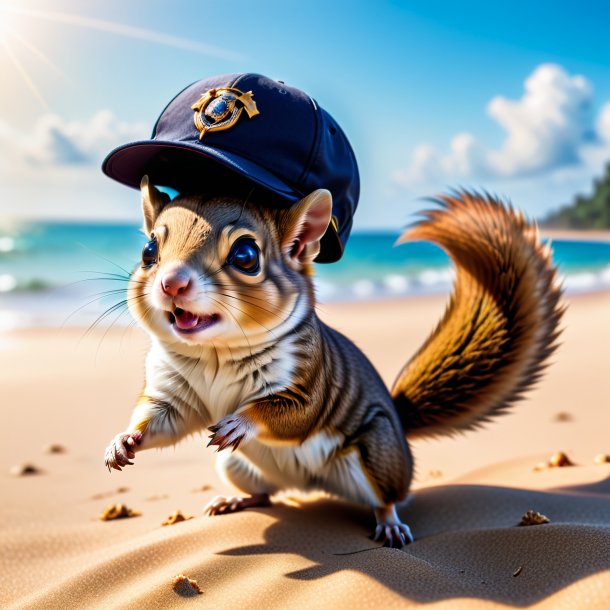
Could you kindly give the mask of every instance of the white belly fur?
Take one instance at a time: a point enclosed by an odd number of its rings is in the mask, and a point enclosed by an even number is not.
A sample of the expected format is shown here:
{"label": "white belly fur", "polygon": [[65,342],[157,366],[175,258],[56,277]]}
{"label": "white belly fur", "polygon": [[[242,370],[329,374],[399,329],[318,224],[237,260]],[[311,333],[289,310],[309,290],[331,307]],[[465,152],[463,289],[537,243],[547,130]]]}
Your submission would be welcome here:
{"label": "white belly fur", "polygon": [[[382,504],[365,473],[357,450],[337,452],[344,440],[343,435],[320,432],[299,445],[267,446],[255,440],[242,447],[234,454],[219,454],[218,468],[219,474],[245,491],[252,493],[271,490],[287,490],[294,489],[304,491],[321,490],[357,503],[375,507]],[[232,481],[230,471],[230,459],[240,460],[240,481]],[[244,472],[251,471],[252,488],[244,480]],[[259,489],[261,479],[268,483],[267,489]]]}

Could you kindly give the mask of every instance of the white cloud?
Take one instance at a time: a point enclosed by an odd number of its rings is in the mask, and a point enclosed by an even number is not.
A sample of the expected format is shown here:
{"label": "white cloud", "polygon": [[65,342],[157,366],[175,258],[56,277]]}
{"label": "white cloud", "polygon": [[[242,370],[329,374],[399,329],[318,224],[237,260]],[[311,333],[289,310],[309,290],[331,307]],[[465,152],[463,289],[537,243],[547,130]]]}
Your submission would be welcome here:
{"label": "white cloud", "polygon": [[3,157],[3,169],[12,171],[28,166],[36,169],[63,166],[98,164],[111,149],[120,144],[132,140],[141,139],[147,136],[148,129],[141,123],[132,124],[118,119],[110,111],[100,110],[86,121],[66,121],[54,114],[44,114],[38,119],[29,132],[23,133],[4,123],[0,123],[0,142],[4,150],[11,152]]}
{"label": "white cloud", "polygon": [[120,144],[148,137],[149,127],[141,123],[130,123],[120,120],[108,110],[100,110],[85,121],[67,121],[54,114],[44,114],[25,132],[16,129],[7,123],[0,121],[0,146],[4,153],[0,158],[0,185],[3,195],[0,201],[0,216],[12,218],[80,218],[137,219],[139,214],[136,195],[128,189],[114,183],[101,173],[100,164],[107,153]]}
{"label": "white cloud", "polygon": [[601,139],[606,143],[610,145],[610,102],[607,102],[602,109],[599,116],[597,123],[597,131]]}
{"label": "white cloud", "polygon": [[545,64],[538,67],[525,82],[525,93],[520,100],[512,101],[500,96],[493,99],[488,106],[488,113],[506,130],[507,138],[500,151],[490,151],[488,159],[491,168],[497,175],[512,176],[542,171],[578,162],[578,149],[592,129],[591,103],[593,94],[591,85],[581,76],[569,76],[559,65]]}
{"label": "white cloud", "polygon": [[487,106],[487,113],[505,130],[505,139],[499,148],[491,150],[470,133],[457,134],[451,141],[449,151],[444,153],[424,143],[415,149],[411,164],[405,169],[396,171],[393,176],[395,182],[407,187],[441,182],[477,179],[510,181],[562,171],[566,168],[584,168],[590,161],[596,166],[587,170],[596,170],[602,158],[610,156],[610,103],[606,104],[595,126],[592,109],[593,91],[591,84],[582,75],[570,76],[560,65],[544,64],[537,67],[524,83],[524,93],[520,99],[511,100],[501,96],[494,97]]}

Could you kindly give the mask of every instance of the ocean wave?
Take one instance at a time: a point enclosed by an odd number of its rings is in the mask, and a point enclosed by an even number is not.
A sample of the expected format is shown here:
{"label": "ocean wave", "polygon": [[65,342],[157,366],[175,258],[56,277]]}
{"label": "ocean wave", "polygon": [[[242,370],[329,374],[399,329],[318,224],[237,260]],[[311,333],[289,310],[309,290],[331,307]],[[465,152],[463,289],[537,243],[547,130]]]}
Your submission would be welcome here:
{"label": "ocean wave", "polygon": [[15,248],[16,243],[14,238],[9,236],[0,236],[0,253],[7,253],[12,252]]}
{"label": "ocean wave", "polygon": [[327,273],[322,279],[315,277],[316,291],[319,299],[323,301],[329,301],[380,298],[390,296],[411,295],[441,292],[449,290],[454,278],[454,272],[452,268],[445,268],[425,269],[409,274],[389,273],[374,277],[360,277],[348,282],[337,273],[333,278]]}
{"label": "ocean wave", "polygon": [[47,280],[40,278],[34,278],[23,281],[18,280],[14,275],[7,273],[2,273],[0,276],[0,293],[22,292],[25,293],[37,293],[49,290],[58,286]]}
{"label": "ocean wave", "polygon": [[[316,292],[319,300],[329,302],[334,301],[381,298],[392,296],[412,296],[426,294],[438,294],[450,291],[455,277],[455,272],[453,268],[437,268],[435,269],[424,269],[417,273],[405,274],[390,273],[376,277],[361,277],[347,282],[337,274],[336,278],[331,278],[327,275],[322,279],[315,278]],[[560,276],[560,280],[568,293],[592,292],[610,289],[610,264],[600,269],[591,271],[576,271]]]}
{"label": "ocean wave", "polygon": [[398,294],[404,294],[408,292],[411,286],[411,280],[407,277],[403,275],[395,274],[389,274],[383,278],[382,282],[384,287],[389,293]]}
{"label": "ocean wave", "polygon": [[561,279],[567,292],[581,292],[594,291],[602,289],[606,289],[610,287],[610,265],[607,266],[597,271],[586,271],[563,275]]}
{"label": "ocean wave", "polygon": [[[20,279],[9,273],[0,273],[0,333],[13,329],[29,327],[49,327],[67,324],[73,326],[86,326],[92,323],[110,307],[124,297],[114,292],[116,285],[111,286],[112,290],[100,292],[88,282],[54,284],[39,278]],[[320,273],[323,277],[315,277],[317,298],[321,303],[366,300],[423,295],[446,294],[450,292],[454,276],[453,268],[445,267],[419,269],[408,273],[398,273],[394,270],[374,276],[347,277],[336,271]],[[610,264],[595,270],[583,269],[564,274],[561,279],[568,294],[574,294],[610,290]],[[129,324],[131,318],[125,308],[121,308],[103,324]],[[44,290],[44,307],[41,307],[40,294]]]}
{"label": "ocean wave", "polygon": [[[347,300],[377,298],[389,296],[413,295],[446,292],[450,290],[455,276],[454,268],[449,267],[429,268],[402,274],[394,272],[352,278],[348,278],[337,272],[321,274],[314,279],[318,298],[323,301]],[[79,283],[54,282],[48,278],[35,277],[20,278],[10,273],[0,273],[0,293],[35,293],[55,291],[63,292],[69,289],[82,293],[86,297],[97,291],[92,289],[89,282]],[[610,288],[610,264],[597,270],[582,270],[564,274],[560,277],[566,290],[570,292],[593,291]],[[104,285],[105,278],[88,278],[98,281],[102,287],[118,288],[113,284]]]}
{"label": "ocean wave", "polygon": [[17,280],[12,275],[8,274],[0,274],[0,292],[11,292],[16,288],[17,284]]}

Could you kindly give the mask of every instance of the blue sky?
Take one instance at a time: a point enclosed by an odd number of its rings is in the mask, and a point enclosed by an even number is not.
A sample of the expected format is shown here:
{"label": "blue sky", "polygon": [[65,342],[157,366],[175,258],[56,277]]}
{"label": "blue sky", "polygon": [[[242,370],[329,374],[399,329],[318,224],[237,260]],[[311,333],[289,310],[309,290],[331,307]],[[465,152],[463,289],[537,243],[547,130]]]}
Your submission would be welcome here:
{"label": "blue sky", "polygon": [[0,94],[0,184],[3,190],[0,212],[3,217],[139,219],[138,193],[114,184],[99,171],[100,160],[115,145],[147,135],[161,109],[185,84],[216,73],[258,71],[306,90],[339,121],[352,142],[361,169],[362,197],[355,224],[356,228],[402,227],[423,204],[419,198],[459,185],[482,188],[503,194],[536,217],[570,200],[576,192],[586,192],[610,155],[610,44],[607,32],[610,10],[608,2],[403,2],[173,1],[17,1],[0,5],[0,69],[3,85]]}

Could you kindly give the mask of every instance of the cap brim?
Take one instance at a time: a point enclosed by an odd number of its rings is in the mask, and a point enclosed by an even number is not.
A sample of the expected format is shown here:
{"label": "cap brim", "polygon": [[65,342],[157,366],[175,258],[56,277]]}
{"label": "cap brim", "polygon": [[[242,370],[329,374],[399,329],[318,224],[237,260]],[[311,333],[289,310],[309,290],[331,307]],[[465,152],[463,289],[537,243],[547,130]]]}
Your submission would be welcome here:
{"label": "cap brim", "polygon": [[[227,179],[218,177],[216,184],[210,184],[210,175],[213,181],[215,176],[214,169],[219,165],[249,182],[257,185],[267,192],[275,195],[275,203],[288,206],[305,196],[272,173],[249,160],[235,154],[208,147],[201,143],[195,146],[184,143],[150,140],[146,140],[120,146],[109,153],[102,163],[102,171],[111,178],[132,188],[139,188],[142,177],[146,174],[150,175],[152,180],[164,185],[173,187],[180,191],[179,184],[185,180],[184,170],[179,163],[168,164],[172,176],[156,177],[155,167],[165,154],[179,153],[186,156],[200,168],[207,168],[211,170],[205,182],[206,187],[223,187],[221,180]],[[341,258],[344,247],[332,222],[321,241],[321,251],[315,262],[335,262]],[[177,181],[171,179],[174,173]],[[194,182],[198,176],[193,176]]]}
{"label": "cap brim", "polygon": [[293,202],[300,199],[303,195],[269,171],[242,157],[200,144],[196,146],[166,141],[147,140],[127,144],[119,147],[110,152],[102,163],[102,171],[114,180],[133,188],[139,188],[142,176],[146,174],[155,159],[165,152],[183,151],[191,155],[201,163],[211,162],[222,166],[261,186]]}

